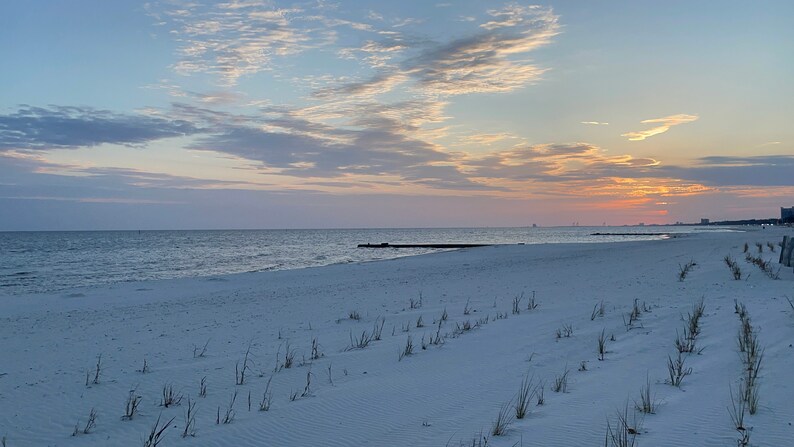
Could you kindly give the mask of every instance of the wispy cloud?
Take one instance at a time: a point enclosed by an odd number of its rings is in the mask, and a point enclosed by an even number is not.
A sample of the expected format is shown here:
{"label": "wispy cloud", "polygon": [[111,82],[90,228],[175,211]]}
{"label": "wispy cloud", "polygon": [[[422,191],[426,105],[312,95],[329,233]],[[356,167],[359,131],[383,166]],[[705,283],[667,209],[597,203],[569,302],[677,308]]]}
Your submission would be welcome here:
{"label": "wispy cloud", "polygon": [[[348,26],[361,30],[369,30],[370,26],[366,24],[330,18],[307,11],[300,7],[278,8],[266,2],[245,2],[236,1],[221,3],[188,3],[176,8],[156,13],[157,17],[165,19],[163,23],[180,44],[178,61],[173,67],[180,74],[208,73],[219,77],[221,84],[228,86],[235,85],[241,77],[272,69],[275,58],[298,54],[312,48],[327,44],[337,40],[333,28],[340,26]],[[323,26],[311,26],[318,23]]]}
{"label": "wispy cloud", "polygon": [[656,135],[667,132],[671,127],[696,121],[699,117],[695,115],[680,114],[659,118],[641,121],[642,124],[657,124],[659,125],[646,130],[633,132],[622,133],[621,136],[626,137],[631,141],[641,141]]}
{"label": "wispy cloud", "polygon": [[579,123],[589,125],[609,125],[609,123],[608,122],[590,121],[582,121]]}

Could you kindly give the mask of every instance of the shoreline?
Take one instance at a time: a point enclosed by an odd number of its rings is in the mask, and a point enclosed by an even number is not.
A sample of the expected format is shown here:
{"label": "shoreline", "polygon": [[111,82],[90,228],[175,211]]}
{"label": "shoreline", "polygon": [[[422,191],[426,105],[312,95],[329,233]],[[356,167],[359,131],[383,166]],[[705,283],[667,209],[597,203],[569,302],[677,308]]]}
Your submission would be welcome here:
{"label": "shoreline", "polygon": [[[775,282],[743,260],[741,244],[776,241],[784,232],[763,233],[708,233],[664,240],[611,243],[515,245],[456,250],[377,261],[204,278],[187,278],[93,288],[80,297],[48,295],[22,300],[0,300],[0,341],[6,361],[0,370],[0,405],[14,410],[0,415],[0,437],[8,436],[8,447],[40,445],[87,446],[137,445],[159,416],[175,419],[162,445],[244,445],[351,445],[427,446],[468,444],[481,427],[486,435],[501,406],[514,397],[523,376],[545,383],[546,405],[533,407],[527,419],[513,421],[505,436],[490,436],[489,446],[511,446],[522,439],[549,446],[602,444],[606,419],[636,394],[648,376],[662,404],[655,415],[645,415],[639,445],[735,445],[726,409],[728,386],[740,377],[741,367],[734,349],[739,322],[733,311],[733,298],[747,305],[766,352],[759,414],[747,417],[758,445],[780,445],[793,435],[794,409],[787,403],[794,394],[787,380],[794,320],[783,297],[790,290],[794,274],[787,268]],[[666,356],[674,354],[673,340],[684,316],[702,296],[706,307],[699,345],[707,349],[686,359],[693,372],[679,389],[664,383]],[[180,438],[187,396],[198,405],[196,437]],[[84,422],[92,407],[100,414],[95,433],[70,437],[76,421]],[[124,401],[133,387],[142,398],[140,414],[123,422]],[[172,384],[186,399],[179,407],[159,406],[164,384]],[[371,331],[382,323],[382,338],[363,349],[350,349],[351,340]],[[730,252],[750,278],[733,282],[722,259]],[[233,423],[215,425],[216,410],[224,413],[235,390],[238,394]],[[622,321],[637,297],[645,309],[635,326],[627,330]],[[235,364],[241,365],[249,347],[252,365],[243,384],[235,384]],[[567,368],[571,379],[569,391],[555,394],[548,386]],[[614,335],[603,361],[597,360],[596,340],[601,331]],[[99,384],[84,385],[86,375],[95,368],[98,354],[103,358]],[[269,379],[274,404],[266,413],[257,410]],[[693,259],[697,265],[683,282],[677,279],[679,266]],[[294,365],[283,367],[286,343],[295,354]],[[208,396],[198,397],[199,381],[207,376]],[[605,314],[591,319],[592,307],[603,301]],[[557,339],[554,332],[570,324],[572,334]],[[195,357],[194,346],[208,345],[206,356]],[[415,351],[399,358],[411,336]],[[311,360],[312,340],[318,340],[320,355]],[[437,332],[446,340],[440,345],[427,344]],[[514,298],[522,296],[517,315],[510,311]],[[528,311],[528,300],[534,296],[539,307]],[[253,400],[251,412],[246,405],[249,390]],[[441,313],[449,315],[436,332]],[[150,371],[140,373],[144,358]],[[303,397],[308,375],[312,384]]]}

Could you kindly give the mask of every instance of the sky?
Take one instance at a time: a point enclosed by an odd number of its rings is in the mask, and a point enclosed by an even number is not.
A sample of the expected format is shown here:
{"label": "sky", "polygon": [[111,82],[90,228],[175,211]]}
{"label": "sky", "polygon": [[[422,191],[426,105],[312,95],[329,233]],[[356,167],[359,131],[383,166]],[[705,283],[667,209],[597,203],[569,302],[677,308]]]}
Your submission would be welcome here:
{"label": "sky", "polygon": [[0,3],[0,205],[0,230],[435,227],[625,224],[777,217],[781,206],[794,206],[794,2],[560,1],[541,3],[482,1],[189,1],[30,0]]}

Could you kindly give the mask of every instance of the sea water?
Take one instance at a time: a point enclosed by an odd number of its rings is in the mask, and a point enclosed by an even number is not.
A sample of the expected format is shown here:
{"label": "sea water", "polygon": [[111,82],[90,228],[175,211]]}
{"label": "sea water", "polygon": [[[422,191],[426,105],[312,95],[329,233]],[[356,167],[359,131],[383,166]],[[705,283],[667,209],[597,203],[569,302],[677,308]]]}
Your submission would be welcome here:
{"label": "sea water", "polygon": [[[331,264],[368,261],[429,253],[439,249],[376,249],[356,248],[359,243],[460,243],[515,244],[606,242],[654,239],[663,237],[651,233],[685,233],[710,230],[715,228],[676,226],[672,227],[598,227],[401,229],[247,230],[28,232],[0,232],[0,296],[60,291],[72,288],[122,282],[301,268]],[[630,233],[634,235],[593,236],[597,233]]]}

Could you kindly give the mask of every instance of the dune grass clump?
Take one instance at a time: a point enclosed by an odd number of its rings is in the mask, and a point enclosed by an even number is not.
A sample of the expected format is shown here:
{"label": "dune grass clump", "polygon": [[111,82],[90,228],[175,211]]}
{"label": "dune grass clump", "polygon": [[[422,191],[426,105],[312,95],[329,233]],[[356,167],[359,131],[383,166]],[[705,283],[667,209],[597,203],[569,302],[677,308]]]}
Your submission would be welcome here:
{"label": "dune grass clump", "polygon": [[685,281],[684,280],[692,269],[697,265],[694,260],[690,260],[690,261],[683,265],[679,264],[679,268],[678,279],[681,282]]}
{"label": "dune grass clump", "polygon": [[365,331],[362,331],[362,333],[359,337],[354,336],[352,330],[349,335],[350,339],[350,343],[346,350],[348,351],[356,349],[364,349],[370,344],[372,340],[372,336]]}
{"label": "dune grass clump", "polygon": [[238,393],[236,389],[230,398],[230,402],[225,411],[223,417],[221,417],[220,407],[218,407],[216,418],[216,425],[225,424],[229,424],[234,421],[235,414],[234,407]]}
{"label": "dune grass clump", "polygon": [[597,344],[598,360],[603,361],[607,352],[607,348],[606,344],[607,340],[605,334],[605,330],[602,329],[602,331],[598,337]]}
{"label": "dune grass clump", "polygon": [[161,419],[161,415],[159,415],[155,423],[147,436],[142,443],[143,447],[157,447],[163,439],[166,429],[170,427],[171,423],[175,420],[175,416],[161,426],[160,423]]}
{"label": "dune grass clump", "polygon": [[759,391],[758,378],[762,366],[764,355],[764,351],[759,342],[757,333],[751,323],[750,318],[743,304],[736,302],[735,307],[740,317],[741,324],[739,334],[737,335],[738,349],[744,366],[743,370],[744,374],[743,381],[739,393],[745,404],[750,414],[755,414],[758,408],[759,396]]}
{"label": "dune grass clump", "polygon": [[176,390],[174,388],[172,384],[164,384],[162,391],[162,399],[160,405],[166,408],[173,406],[180,405],[183,398],[182,394]]}
{"label": "dune grass clump", "polygon": [[537,309],[539,305],[536,300],[536,292],[532,290],[532,296],[528,298],[527,310],[530,311]]}
{"label": "dune grass clump", "polygon": [[556,337],[557,339],[564,338],[570,338],[573,332],[573,329],[571,324],[563,324],[563,326],[562,327],[557,329],[556,332]]}
{"label": "dune grass clump", "polygon": [[72,435],[73,437],[82,434],[90,434],[96,427],[96,423],[98,415],[96,410],[93,407],[90,412],[86,422],[81,429],[79,419],[75,426]]}
{"label": "dune grass clump", "polygon": [[729,255],[725,255],[724,261],[730,270],[734,280],[742,280],[742,272],[740,267],[736,261]]}
{"label": "dune grass clump", "polygon": [[641,388],[640,393],[640,400],[635,402],[635,409],[640,412],[644,414],[655,414],[658,404],[651,392],[651,384],[649,378],[646,378],[646,385]]}
{"label": "dune grass clump", "polygon": [[268,380],[264,391],[262,400],[259,405],[259,411],[269,411],[272,404],[272,393],[270,390],[272,379],[272,375]]}
{"label": "dune grass clump", "polygon": [[199,397],[203,397],[202,398],[207,396],[207,378],[206,376],[202,377],[202,378],[200,382],[199,393]]}
{"label": "dune grass clump", "polygon": [[195,421],[196,409],[195,411],[196,402],[192,401],[188,398],[186,411],[185,416],[185,426],[182,433],[183,438],[191,437],[195,437],[196,430],[195,429]]}
{"label": "dune grass clump", "polygon": [[125,411],[122,420],[130,420],[134,417],[138,410],[142,397],[142,396],[136,394],[136,389],[132,389],[134,390],[130,390],[128,397],[125,404]]}
{"label": "dune grass clump", "polygon": [[193,350],[193,357],[196,358],[200,358],[205,357],[210,340],[208,339],[206,343],[200,348],[196,345],[194,345]]}
{"label": "dune grass clump", "polygon": [[524,297],[524,293],[523,292],[512,299],[512,314],[516,315],[520,314],[521,310],[520,304]]}
{"label": "dune grass clump", "polygon": [[348,318],[355,321],[360,321],[361,317],[360,313],[356,310],[353,310],[348,313]]}
{"label": "dune grass clump", "polygon": [[404,357],[409,356],[413,354],[414,346],[412,341],[412,337],[409,335],[406,341],[406,345],[405,346],[400,352],[398,357],[398,361],[401,361]]}
{"label": "dune grass clump", "polygon": [[649,310],[644,302],[641,308],[639,301],[636,297],[633,301],[631,310],[628,315],[628,319],[625,314],[623,317],[623,323],[625,328],[627,332],[634,328],[635,325],[639,320],[642,313]]}
{"label": "dune grass clump", "polygon": [[570,372],[567,368],[562,374],[555,376],[552,387],[551,388],[553,392],[560,393],[568,393],[568,377]]}
{"label": "dune grass clump", "polygon": [[510,402],[509,402],[501,406],[497,416],[492,425],[491,432],[492,436],[504,436],[507,432],[509,426],[513,421],[513,415],[510,409]]}
{"label": "dune grass clump", "polygon": [[775,270],[771,261],[764,260],[761,256],[755,257],[748,253],[746,257],[747,262],[757,266],[760,270],[770,278],[774,280],[780,280],[780,268]]}
{"label": "dune grass clump", "polygon": [[532,401],[535,395],[536,389],[533,384],[534,379],[526,375],[521,382],[514,406],[516,419],[524,419],[529,411],[530,401]]}
{"label": "dune grass clump", "polygon": [[616,411],[616,419],[614,427],[608,418],[604,446],[607,447],[632,447],[636,445],[636,438],[640,431],[640,421],[636,417],[636,412],[630,421],[629,416],[629,407],[627,403],[624,409]]}
{"label": "dune grass clump", "polygon": [[324,356],[325,355],[321,352],[319,343],[316,337],[312,337],[311,348],[311,352],[310,359],[313,360],[317,360]]}
{"label": "dune grass clump", "polygon": [[741,432],[746,430],[744,419],[747,412],[747,405],[743,395],[744,393],[741,385],[737,393],[734,393],[733,388],[729,386],[729,390],[731,406],[727,408],[731,420],[736,430]]}
{"label": "dune grass clump", "polygon": [[382,334],[383,328],[385,324],[385,318],[379,317],[375,322],[373,328],[371,337],[373,341],[380,341],[382,338]]}
{"label": "dune grass clump", "polygon": [[100,382],[100,376],[102,369],[102,354],[98,354],[96,364],[93,370],[86,371],[86,375],[85,386],[89,388],[92,384],[97,386]]}
{"label": "dune grass clump", "polygon": [[238,385],[244,385],[246,378],[246,373],[250,370],[249,359],[251,347],[251,344],[249,343],[243,359],[242,367],[240,367],[239,360],[235,365],[235,383]]}
{"label": "dune grass clump", "polygon": [[692,368],[687,368],[685,365],[685,361],[680,352],[675,360],[668,356],[667,368],[668,370],[668,383],[676,387],[680,387],[684,378],[692,373]]}
{"label": "dune grass clump", "polygon": [[686,326],[683,330],[683,335],[676,331],[675,347],[679,353],[690,353],[695,352],[696,343],[695,338]]}
{"label": "dune grass clump", "polygon": [[598,317],[603,317],[605,314],[605,309],[604,302],[602,299],[600,302],[595,305],[591,313],[590,320],[593,321]]}

